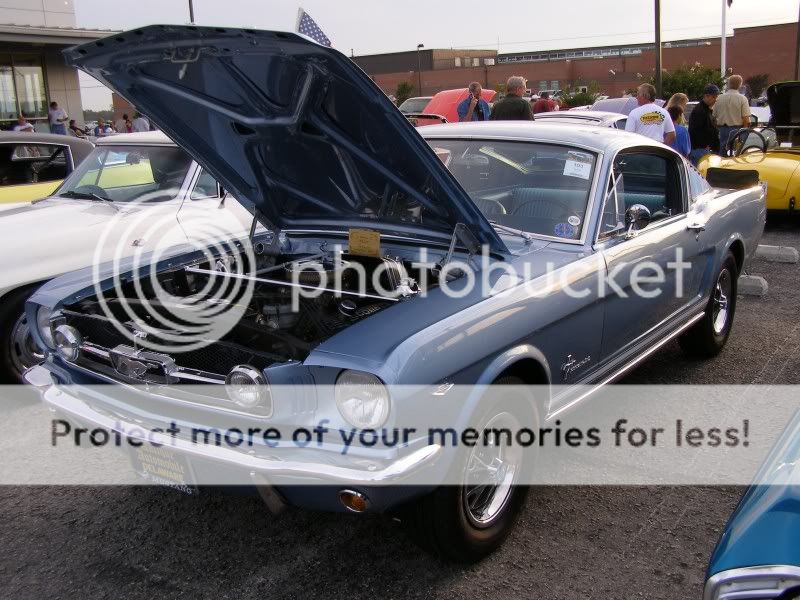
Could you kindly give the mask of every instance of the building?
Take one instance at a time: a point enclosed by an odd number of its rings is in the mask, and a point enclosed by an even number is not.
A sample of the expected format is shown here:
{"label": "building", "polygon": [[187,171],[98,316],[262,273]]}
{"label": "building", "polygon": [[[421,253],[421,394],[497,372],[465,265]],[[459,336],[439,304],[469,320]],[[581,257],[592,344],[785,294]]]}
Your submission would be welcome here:
{"label": "building", "polygon": [[[644,44],[548,50],[495,54],[493,59],[486,60],[493,51],[449,51],[464,56],[469,52],[470,61],[460,60],[458,64],[441,61],[438,68],[433,67],[430,60],[422,63],[421,90],[415,91],[415,95],[429,95],[442,90],[465,86],[471,81],[479,81],[486,87],[495,88],[503,84],[511,74],[525,76],[532,91],[584,86],[596,81],[605,95],[619,96],[651,77],[655,68],[654,44]],[[767,73],[771,82],[794,79],[797,23],[785,23],[758,27],[737,28],[727,38],[727,66],[744,77]],[[720,37],[699,38],[662,43],[662,68],[669,70],[699,62],[706,66],[720,66]],[[405,57],[403,62],[381,61],[375,54],[362,64],[359,57],[353,57],[386,93],[393,94],[399,82],[406,81],[418,87],[415,52],[392,54]],[[471,57],[478,57],[483,64],[475,65]],[[403,67],[393,71],[387,68],[396,64]]]}
{"label": "building", "polygon": [[80,123],[84,120],[77,69],[66,66],[61,52],[66,47],[107,36],[114,32],[76,28],[73,0],[0,0],[0,129],[12,128],[19,114],[23,112],[38,132],[49,132],[47,113],[50,101],[55,101]]}

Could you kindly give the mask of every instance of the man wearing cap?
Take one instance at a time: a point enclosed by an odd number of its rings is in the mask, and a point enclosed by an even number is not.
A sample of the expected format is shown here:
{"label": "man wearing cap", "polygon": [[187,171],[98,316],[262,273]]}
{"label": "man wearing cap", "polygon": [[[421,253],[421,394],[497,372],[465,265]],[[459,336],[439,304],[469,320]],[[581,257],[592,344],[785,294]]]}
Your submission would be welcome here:
{"label": "man wearing cap", "polygon": [[704,89],[703,98],[692,111],[689,122],[689,133],[692,149],[689,155],[690,159],[695,166],[701,157],[710,153],[719,153],[720,145],[719,133],[713,119],[712,108],[716,102],[719,94],[719,88],[713,84],[707,84]]}
{"label": "man wearing cap", "polygon": [[719,128],[720,148],[723,154],[727,154],[727,147],[730,137],[741,128],[748,128],[750,124],[750,108],[746,96],[738,92],[743,82],[741,75],[730,75],[727,84],[727,90],[720,95],[713,107],[713,115]]}

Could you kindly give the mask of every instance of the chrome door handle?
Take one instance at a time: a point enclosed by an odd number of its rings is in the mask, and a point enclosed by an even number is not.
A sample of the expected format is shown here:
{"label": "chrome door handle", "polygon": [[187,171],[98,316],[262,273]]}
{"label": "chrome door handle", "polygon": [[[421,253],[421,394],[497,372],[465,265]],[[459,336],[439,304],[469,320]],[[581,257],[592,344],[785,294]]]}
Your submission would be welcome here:
{"label": "chrome door handle", "polygon": [[700,223],[691,223],[687,225],[687,229],[690,230],[696,231],[698,232],[705,231],[705,225]]}

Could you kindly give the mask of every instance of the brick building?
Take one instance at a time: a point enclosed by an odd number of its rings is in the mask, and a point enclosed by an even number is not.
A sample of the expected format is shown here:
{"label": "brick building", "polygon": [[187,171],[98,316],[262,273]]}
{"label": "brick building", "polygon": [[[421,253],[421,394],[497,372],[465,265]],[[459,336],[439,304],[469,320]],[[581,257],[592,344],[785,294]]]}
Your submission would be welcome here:
{"label": "brick building", "polygon": [[[629,45],[500,54],[490,50],[427,50],[424,59],[420,56],[422,90],[414,95],[429,95],[444,89],[466,86],[468,82],[475,80],[490,88],[504,83],[510,75],[524,75],[533,90],[565,88],[569,85],[580,86],[596,81],[605,95],[618,96],[652,76],[655,68],[654,44]],[[727,38],[727,66],[743,77],[767,72],[771,82],[794,79],[795,50],[797,25],[792,23],[755,27],[737,28]],[[408,82],[417,87],[417,55],[415,51],[354,58],[386,93],[393,93],[400,82]],[[698,62],[706,66],[718,66],[720,62],[720,37],[673,41],[662,44],[663,69],[669,70]]]}

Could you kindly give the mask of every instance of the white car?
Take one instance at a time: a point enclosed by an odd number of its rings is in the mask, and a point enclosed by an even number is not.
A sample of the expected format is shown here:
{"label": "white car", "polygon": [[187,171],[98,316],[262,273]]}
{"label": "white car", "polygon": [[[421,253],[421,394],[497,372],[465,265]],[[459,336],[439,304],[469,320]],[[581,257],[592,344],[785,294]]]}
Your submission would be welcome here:
{"label": "white car", "polygon": [[22,371],[40,362],[43,358],[33,342],[24,312],[24,302],[42,283],[62,273],[151,250],[160,252],[167,248],[187,244],[202,245],[212,238],[242,236],[252,223],[252,215],[221,188],[213,177],[161,132],[146,132],[98,138],[96,147],[51,196],[28,204],[11,206],[0,212],[0,251],[6,258],[0,277],[0,381],[7,383],[19,382]]}

